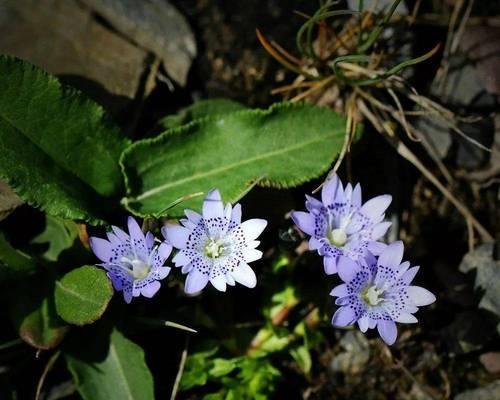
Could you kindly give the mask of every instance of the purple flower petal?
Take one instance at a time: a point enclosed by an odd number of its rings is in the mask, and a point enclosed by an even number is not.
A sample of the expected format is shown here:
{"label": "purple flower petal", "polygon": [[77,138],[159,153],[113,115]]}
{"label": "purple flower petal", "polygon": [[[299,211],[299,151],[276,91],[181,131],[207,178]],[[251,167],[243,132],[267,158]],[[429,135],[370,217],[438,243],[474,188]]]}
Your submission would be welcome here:
{"label": "purple flower petal", "polygon": [[238,202],[232,209],[231,220],[234,224],[239,225],[241,224],[242,211],[241,206]]}
{"label": "purple flower petal", "polygon": [[186,247],[190,232],[188,229],[179,225],[168,224],[162,227],[161,231],[167,242],[174,246],[175,248],[179,249],[183,249]]}
{"label": "purple flower petal", "polygon": [[231,286],[235,286],[236,283],[234,279],[229,272],[225,274],[227,284]]}
{"label": "purple flower petal", "polygon": [[130,236],[132,240],[141,241],[145,241],[145,236],[137,222],[133,217],[129,216],[128,219],[128,228]]}
{"label": "purple flower petal", "polygon": [[401,263],[403,257],[404,247],[402,241],[398,241],[388,245],[385,249],[380,255],[378,259],[378,265],[386,267],[398,267]]}
{"label": "purple flower petal", "polygon": [[421,267],[416,266],[416,267],[409,268],[406,272],[404,272],[400,279],[404,284],[409,285],[412,281],[416,275],[420,268]]}
{"label": "purple flower petal", "polygon": [[152,276],[155,278],[153,279],[162,280],[167,277],[171,269],[170,267],[158,267],[153,271]]}
{"label": "purple flower petal", "polygon": [[337,286],[330,292],[331,297],[332,296],[339,297],[344,297],[348,295],[348,291],[347,286],[346,284],[341,284]]}
{"label": "purple flower petal", "polygon": [[91,248],[94,253],[101,261],[105,262],[109,262],[112,256],[112,246],[110,242],[104,239],[99,238],[95,237],[89,237],[89,244]]}
{"label": "purple flower petal", "polygon": [[209,280],[208,274],[200,272],[198,269],[193,269],[188,275],[185,282],[185,287],[184,289],[186,293],[191,294],[196,293],[202,290],[207,284]]}
{"label": "purple flower petal", "polygon": [[351,204],[356,207],[361,207],[362,201],[362,196],[361,187],[359,183],[354,187],[351,199]]}
{"label": "purple flower petal", "polygon": [[160,282],[156,281],[152,282],[141,289],[140,293],[144,296],[148,298],[152,297],[157,293],[161,286]]}
{"label": "purple flower petal", "polygon": [[132,300],[133,296],[132,291],[132,285],[130,284],[129,286],[125,287],[122,288],[123,292],[124,301],[128,304],[130,304]]}
{"label": "purple flower petal", "polygon": [[165,261],[171,253],[172,251],[172,246],[164,242],[159,245],[156,251],[156,256],[154,260],[155,261],[155,265],[159,267],[164,265]]}
{"label": "purple flower petal", "polygon": [[332,323],[334,326],[343,327],[350,325],[356,320],[356,315],[354,311],[349,307],[340,307],[334,314],[332,319]]}
{"label": "purple flower petal", "polygon": [[311,237],[308,244],[309,244],[309,249],[312,250],[317,250],[321,248],[322,244],[319,240],[313,237]]}
{"label": "purple flower petal", "polygon": [[354,279],[356,275],[361,269],[360,265],[351,259],[344,256],[339,256],[337,263],[337,269],[339,277],[345,282],[349,282]]}
{"label": "purple flower petal", "polygon": [[255,273],[249,265],[243,262],[241,262],[235,269],[232,273],[232,277],[233,277],[235,281],[247,287],[252,288],[256,287],[256,277]]}
{"label": "purple flower petal", "polygon": [[261,258],[262,258],[263,253],[261,251],[254,249],[247,249],[243,251],[244,258],[246,263],[258,260]]}
{"label": "purple flower petal", "polygon": [[372,240],[376,240],[384,236],[392,224],[391,222],[381,222],[373,226],[371,234],[371,238]]}
{"label": "purple flower petal", "polygon": [[367,250],[374,255],[378,256],[379,255],[384,251],[387,246],[385,243],[378,242],[374,241],[373,241],[369,243],[367,247]]}
{"label": "purple flower petal", "polygon": [[267,221],[263,219],[251,219],[241,223],[241,227],[245,235],[247,241],[255,240],[263,231],[267,225]]}
{"label": "purple flower petal", "polygon": [[305,205],[309,212],[316,212],[319,210],[323,208],[323,203],[320,202],[320,201],[313,197],[308,195],[306,195],[306,201]]}
{"label": "purple flower petal", "polygon": [[294,222],[299,228],[301,230],[305,233],[313,237],[315,233],[315,218],[310,214],[306,212],[299,211],[295,211],[291,213],[291,217]]}
{"label": "purple flower petal", "polygon": [[368,217],[374,220],[385,212],[392,200],[392,196],[388,195],[382,195],[371,199],[364,204],[361,208],[361,212]]}
{"label": "purple flower petal", "polygon": [[184,274],[190,273],[192,271],[194,267],[192,263],[189,263],[189,264],[182,266],[181,272]]}
{"label": "purple flower petal", "polygon": [[202,217],[200,214],[194,211],[187,209],[185,209],[184,212],[189,221],[196,225],[199,223]]}
{"label": "purple flower petal", "polygon": [[203,218],[205,219],[218,218],[222,218],[224,215],[224,210],[222,200],[220,193],[217,189],[212,189],[207,195],[204,200],[203,205]]}
{"label": "purple flower petal", "polygon": [[397,331],[396,324],[391,320],[379,320],[377,324],[377,329],[381,337],[387,345],[392,345],[396,341],[397,335]]}
{"label": "purple flower petal", "polygon": [[172,260],[174,263],[176,267],[181,267],[186,265],[190,263],[191,262],[191,258],[188,256],[184,250],[180,250],[174,257]]}
{"label": "purple flower petal", "polygon": [[357,322],[358,322],[358,325],[361,332],[365,333],[367,330],[369,326],[369,321],[368,317],[364,316],[360,318],[359,318]]}
{"label": "purple flower petal", "polygon": [[404,323],[417,323],[418,321],[416,317],[409,313],[401,313],[395,320],[395,322]]}
{"label": "purple flower petal", "polygon": [[147,233],[145,237],[146,245],[148,249],[149,252],[151,252],[154,246],[154,242],[155,240],[154,236],[151,232],[147,232]]}
{"label": "purple flower petal", "polygon": [[322,189],[321,195],[323,204],[326,206],[330,205],[334,203],[338,200],[343,197],[343,190],[342,183],[339,178],[338,175],[334,175],[330,180],[326,181]]}
{"label": "purple flower petal", "polygon": [[337,257],[329,257],[325,256],[323,259],[325,274],[329,275],[337,273]]}
{"label": "purple flower petal", "polygon": [[112,230],[115,235],[123,242],[127,241],[129,239],[129,235],[126,233],[121,229],[115,226],[112,226]]}
{"label": "purple flower petal", "polygon": [[210,281],[213,286],[218,290],[222,292],[225,292],[226,290],[226,279],[224,275],[218,275],[213,278],[210,278]]}
{"label": "purple flower petal", "polygon": [[409,286],[407,290],[408,290],[408,294],[411,300],[415,306],[425,306],[434,303],[436,300],[436,296],[426,289],[418,286]]}

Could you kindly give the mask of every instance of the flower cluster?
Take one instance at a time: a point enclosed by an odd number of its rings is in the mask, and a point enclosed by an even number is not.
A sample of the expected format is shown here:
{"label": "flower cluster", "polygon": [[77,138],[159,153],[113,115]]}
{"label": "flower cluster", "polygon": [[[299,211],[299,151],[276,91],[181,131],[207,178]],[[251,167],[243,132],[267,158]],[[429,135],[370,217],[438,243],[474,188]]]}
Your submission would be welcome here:
{"label": "flower cluster", "polygon": [[131,216],[128,220],[128,234],[115,226],[107,234],[107,240],[91,236],[89,243],[94,253],[102,262],[101,266],[105,269],[116,290],[122,292],[126,302],[130,303],[133,297],[143,296],[153,297],[160,288],[160,280],[166,278],[171,268],[163,265],[171,253],[173,247],[179,250],[173,259],[175,265],[182,268],[182,272],[188,274],[185,284],[185,293],[195,293],[203,289],[209,281],[217,290],[226,291],[226,285],[233,285],[237,282],[250,288],[256,286],[256,276],[248,263],[262,258],[262,252],[256,249],[260,242],[256,240],[268,223],[262,219],[252,219],[241,223],[241,205],[223,205],[219,190],[213,190],[205,197],[201,215],[191,210],[185,210],[186,219],[180,221],[182,225],[167,224],[162,230],[164,241],[157,240],[150,231],[144,234],[137,223]]}
{"label": "flower cluster", "polygon": [[[330,275],[337,273],[342,282],[331,291],[339,307],[332,319],[332,325],[342,327],[357,323],[362,332],[376,328],[384,341],[390,345],[395,342],[397,335],[396,323],[414,323],[418,321],[413,315],[419,307],[433,303],[436,297],[426,289],[411,284],[419,268],[402,261],[404,248],[400,241],[387,245],[380,241],[390,227],[390,223],[384,221],[385,213],[391,202],[391,196],[382,194],[362,204],[360,184],[343,186],[339,177],[335,176],[322,187],[321,200],[306,196],[306,211],[292,211],[292,218],[299,229],[309,236],[309,248],[318,252],[323,258],[325,272]],[[171,269],[164,264],[174,248],[178,250],[172,261],[187,277],[183,289],[189,294],[200,292],[209,283],[219,291],[226,292],[227,285],[234,286],[237,282],[249,288],[255,287],[257,278],[249,263],[262,258],[262,252],[256,249],[260,242],[256,240],[268,223],[262,219],[252,219],[242,222],[241,205],[224,204],[218,190],[214,189],[204,199],[201,214],[191,210],[185,210],[185,217],[177,224],[166,224],[161,230],[164,240],[157,240],[151,232],[144,234],[132,216],[128,220],[128,233],[113,226],[106,239],[90,237],[90,245],[117,291],[122,291],[125,301],[129,304],[137,296],[153,297],[161,287],[160,281],[167,277]]]}
{"label": "flower cluster", "polygon": [[292,212],[292,218],[300,230],[310,236],[309,243],[310,250],[317,250],[322,257],[326,274],[338,274],[343,283],[334,288],[330,294],[337,298],[336,303],[340,307],[335,313],[332,319],[332,325],[342,327],[357,323],[362,332],[376,327],[383,340],[390,345],[395,342],[397,335],[396,323],[414,323],[418,321],[413,315],[419,307],[435,302],[435,296],[425,288],[410,285],[420,267],[411,267],[409,262],[402,262],[404,247],[400,241],[387,245],[379,241],[390,227],[390,223],[384,221],[384,214],[391,201],[391,195],[381,195],[362,204],[360,184],[353,187],[349,184],[344,188],[338,176],[335,176],[322,187],[321,201],[306,195],[306,207],[309,212]]}

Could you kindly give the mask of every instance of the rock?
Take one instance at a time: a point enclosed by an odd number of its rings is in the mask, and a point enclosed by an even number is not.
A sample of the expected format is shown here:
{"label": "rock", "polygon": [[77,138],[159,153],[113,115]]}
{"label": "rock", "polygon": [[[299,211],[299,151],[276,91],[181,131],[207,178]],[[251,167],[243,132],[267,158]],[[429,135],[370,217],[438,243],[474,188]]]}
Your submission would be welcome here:
{"label": "rock", "polygon": [[340,346],[345,350],[333,358],[330,364],[330,369],[335,372],[342,372],[346,374],[355,374],[361,372],[368,361],[370,356],[369,345],[368,341],[363,334],[357,331],[350,331],[345,334],[340,341]]}
{"label": "rock", "polygon": [[481,388],[466,391],[455,396],[454,400],[489,400],[500,399],[500,379],[490,384]]}
{"label": "rock", "polygon": [[40,66],[53,74],[62,75],[65,81],[85,91],[113,112],[123,109],[140,91],[141,78],[146,68],[147,52],[136,46],[96,20],[92,11],[76,0],[5,0],[0,2],[0,52],[24,59]]}
{"label": "rock", "polygon": [[492,374],[499,374],[500,372],[500,352],[487,352],[489,353],[485,353],[480,356],[480,361],[488,372]]}
{"label": "rock", "polygon": [[491,152],[488,164],[484,169],[478,170],[470,173],[468,176],[469,179],[480,182],[487,182],[492,179],[500,175],[500,114],[497,113],[494,117],[495,130],[493,144],[491,148]]}
{"label": "rock", "polygon": [[175,7],[166,1],[162,0],[81,0],[109,22],[117,30],[143,48],[153,52],[161,59],[168,74],[181,85],[185,85],[190,66],[197,53],[195,40],[187,22]]}
{"label": "rock", "polygon": [[[389,8],[393,4],[394,0],[365,0],[363,10],[373,10],[377,13]],[[395,11],[396,14],[404,15],[408,15],[408,8],[403,0],[397,7]],[[359,8],[359,0],[347,0],[347,2],[349,9],[357,11]]]}
{"label": "rock", "polygon": [[415,123],[415,127],[419,132],[427,140],[422,143],[427,147],[430,146],[429,151],[432,152],[442,159],[447,155],[452,143],[451,136],[448,125],[442,120],[437,118],[423,117],[419,117]]}
{"label": "rock", "polygon": [[481,80],[487,91],[492,94],[500,95],[500,72],[498,68],[500,64],[500,28],[488,26],[468,26],[465,30],[459,46],[462,50],[475,65]]}

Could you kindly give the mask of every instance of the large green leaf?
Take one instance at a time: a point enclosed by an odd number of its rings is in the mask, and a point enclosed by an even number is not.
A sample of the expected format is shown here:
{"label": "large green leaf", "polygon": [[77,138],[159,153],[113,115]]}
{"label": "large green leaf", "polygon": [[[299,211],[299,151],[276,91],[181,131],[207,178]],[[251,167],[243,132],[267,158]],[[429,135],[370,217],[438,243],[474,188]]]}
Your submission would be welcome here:
{"label": "large green leaf", "polygon": [[55,303],[57,314],[67,322],[78,325],[83,325],[93,323],[103,315],[113,294],[111,283],[104,270],[98,268],[93,266],[84,266],[73,270],[66,274],[60,281],[56,281],[55,296]]}
{"label": "large green leaf", "polygon": [[0,56],[0,177],[4,178],[20,197],[30,204],[41,208],[54,215],[69,219],[84,219],[90,222],[100,222],[105,208],[105,198],[121,195],[123,185],[118,162],[119,156],[129,142],[121,136],[119,130],[105,114],[102,108],[75,90],[63,87],[57,79],[38,68],[20,60],[9,57]]}
{"label": "large green leaf", "polygon": [[[84,400],[154,400],[153,378],[145,362],[143,349],[128,339],[117,330],[113,329],[109,338],[97,335],[85,343],[74,343],[73,349],[65,350],[65,355],[69,369],[73,375],[78,391]],[[108,339],[109,347],[101,348]]]}
{"label": "large green leaf", "polygon": [[[259,185],[283,188],[292,187],[319,176],[327,170],[341,149],[345,130],[344,120],[331,110],[310,105],[281,103],[266,110],[246,110],[193,121],[189,124],[166,132],[157,138],[136,142],[124,152],[121,161],[126,180],[127,197],[122,201],[132,213],[142,216],[161,216],[165,209],[181,198],[197,192],[206,192],[215,186],[221,190],[226,200],[235,201],[256,181]],[[182,203],[182,207],[198,208],[201,203],[201,197],[196,197]],[[170,214],[175,214],[181,207],[171,209]]]}
{"label": "large green leaf", "polygon": [[228,113],[245,109],[245,106],[235,101],[221,98],[201,100],[181,110],[176,115],[168,115],[159,122],[166,129],[171,129],[179,127],[192,121],[201,118],[212,116],[223,115]]}

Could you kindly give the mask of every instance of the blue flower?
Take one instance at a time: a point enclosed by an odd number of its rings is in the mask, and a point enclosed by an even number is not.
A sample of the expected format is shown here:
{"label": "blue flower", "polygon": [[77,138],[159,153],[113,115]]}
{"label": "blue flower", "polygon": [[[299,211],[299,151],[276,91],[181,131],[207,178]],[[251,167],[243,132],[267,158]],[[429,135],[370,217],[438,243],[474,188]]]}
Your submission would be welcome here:
{"label": "blue flower", "polygon": [[150,298],[160,289],[160,280],[164,279],[170,272],[170,268],[163,265],[173,249],[171,245],[165,243],[155,246],[155,240],[153,234],[148,232],[145,236],[134,218],[128,217],[128,234],[114,225],[112,231],[107,233],[108,240],[95,237],[88,239],[94,253],[103,263],[99,265],[106,269],[109,278],[117,291],[123,291],[125,302],[130,303],[133,297],[144,296]]}
{"label": "blue flower", "polygon": [[361,331],[366,332],[368,328],[372,329],[376,327],[383,340],[390,346],[395,342],[397,335],[396,323],[416,323],[417,321],[413,314],[417,311],[419,306],[429,305],[436,300],[435,296],[425,288],[410,285],[420,267],[411,267],[409,262],[401,263],[404,249],[402,242],[398,241],[388,245],[377,258],[369,252],[362,258],[356,262],[344,256],[340,256],[337,264],[338,274],[344,283],[339,285],[332,290],[331,295],[338,298],[335,303],[341,307],[333,314],[332,322],[334,326],[343,327],[357,322]]}
{"label": "blue flower", "polygon": [[317,250],[320,255],[324,257],[324,269],[327,274],[333,274],[337,272],[337,261],[340,256],[346,256],[355,261],[363,257],[367,250],[377,255],[384,245],[376,240],[383,236],[390,226],[390,222],[383,222],[384,214],[392,199],[391,195],[384,195],[378,196],[362,204],[361,195],[361,188],[358,183],[354,188],[348,183],[345,188],[336,174],[332,179],[326,182],[322,190],[321,201],[306,195],[306,207],[309,212],[296,211],[292,212],[292,218],[296,225],[306,234],[310,236],[309,245],[309,250]]}
{"label": "blue flower", "polygon": [[251,219],[241,223],[241,204],[236,204],[233,208],[230,203],[224,207],[219,190],[213,190],[208,193],[204,201],[201,215],[191,210],[185,210],[186,219],[180,221],[182,225],[168,224],[162,228],[162,232],[166,240],[179,250],[173,259],[176,266],[182,268],[182,272],[188,274],[185,284],[185,293],[195,293],[203,289],[209,281],[218,291],[226,291],[226,285],[233,285],[237,282],[250,288],[256,287],[256,276],[248,263],[262,258],[262,252],[256,249],[260,242],[256,240],[268,223],[262,219]]}

